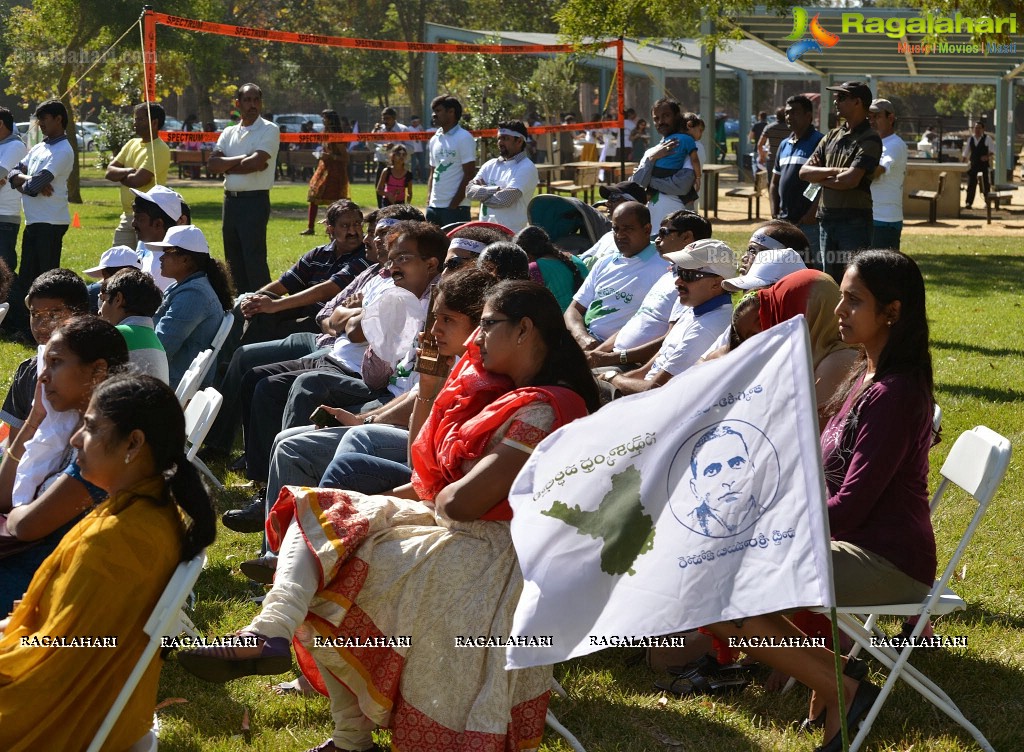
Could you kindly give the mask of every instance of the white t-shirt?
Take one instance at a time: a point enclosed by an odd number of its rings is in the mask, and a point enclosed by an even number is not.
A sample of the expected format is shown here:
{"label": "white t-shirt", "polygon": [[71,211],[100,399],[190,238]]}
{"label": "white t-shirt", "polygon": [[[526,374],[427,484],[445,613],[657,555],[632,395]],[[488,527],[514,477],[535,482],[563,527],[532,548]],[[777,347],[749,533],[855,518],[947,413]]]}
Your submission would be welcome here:
{"label": "white t-shirt", "polygon": [[22,203],[26,224],[41,223],[57,225],[66,225],[70,223],[70,218],[68,202],[67,180],[74,166],[74,155],[71,145],[65,137],[50,145],[44,141],[30,149],[24,160],[27,168],[25,173],[30,179],[46,169],[54,177],[50,185],[53,191],[51,196],[46,197],[40,194],[34,197],[22,194]]}
{"label": "white t-shirt", "polygon": [[[428,201],[428,207],[447,208],[458,191],[463,179],[463,164],[476,161],[474,136],[457,124],[446,133],[439,128],[429,143],[429,162],[433,172],[431,195]],[[469,199],[464,199],[460,206],[469,206]]]}
{"label": "white t-shirt", "polygon": [[641,252],[628,258],[618,252],[604,257],[596,263],[572,299],[585,309],[584,320],[590,333],[602,341],[610,337],[622,328],[638,310],[646,294],[664,273],[666,262],[651,243]]}
{"label": "white t-shirt", "polygon": [[617,248],[614,241],[614,237],[613,232],[609,231],[598,239],[594,246],[578,256],[588,268],[593,269],[599,259],[617,252]]}
{"label": "white t-shirt", "polygon": [[[623,147],[630,150],[632,147],[631,133],[636,127],[636,120],[624,119],[623,132]],[[627,159],[629,159],[629,155],[627,155]]]}
{"label": "white t-shirt", "polygon": [[732,307],[729,294],[716,297],[696,308],[685,306],[682,317],[677,321],[667,335],[646,376],[645,380],[653,380],[663,369],[675,377],[697,362],[710,346],[731,324]]}
{"label": "white t-shirt", "polygon": [[259,116],[251,126],[237,125],[227,127],[218,138],[215,149],[219,150],[227,157],[246,156],[261,150],[270,155],[267,167],[257,172],[242,174],[225,174],[224,185],[225,190],[240,191],[269,190],[273,187],[276,170],[276,164],[280,143],[280,131],[277,125]]}
{"label": "white t-shirt", "polygon": [[[356,343],[351,341],[343,332],[337,336],[328,357],[348,370],[354,373],[361,373],[363,354],[367,346],[366,342]],[[394,285],[391,276],[383,277],[378,275],[367,282],[362,291],[363,297],[362,307],[364,308],[374,301],[383,291]]]}
{"label": "white t-shirt", "polygon": [[480,219],[501,224],[516,232],[528,226],[527,205],[534,195],[538,182],[538,173],[535,165],[528,157],[516,160],[493,159],[484,164],[475,179],[485,185],[519,189],[522,195],[512,205],[501,208],[494,208],[481,204]]}
{"label": "white t-shirt", "polygon": [[883,148],[879,164],[886,169],[883,174],[871,182],[870,187],[873,205],[872,210],[874,220],[882,222],[899,222],[903,220],[903,188],[907,165],[908,153],[906,145],[901,137],[894,133],[881,140]]}
{"label": "white t-shirt", "polygon": [[621,329],[616,337],[614,351],[620,352],[644,345],[663,336],[668,332],[674,306],[680,300],[675,285],[675,278],[671,271],[664,273],[645,296],[638,311]]}
{"label": "white t-shirt", "polygon": [[[13,136],[0,144],[0,179],[6,179],[8,173],[16,167],[27,155],[28,149],[18,136]],[[5,183],[0,189],[0,217],[18,217],[20,222],[22,205],[21,194],[17,191],[10,187],[9,183]]]}

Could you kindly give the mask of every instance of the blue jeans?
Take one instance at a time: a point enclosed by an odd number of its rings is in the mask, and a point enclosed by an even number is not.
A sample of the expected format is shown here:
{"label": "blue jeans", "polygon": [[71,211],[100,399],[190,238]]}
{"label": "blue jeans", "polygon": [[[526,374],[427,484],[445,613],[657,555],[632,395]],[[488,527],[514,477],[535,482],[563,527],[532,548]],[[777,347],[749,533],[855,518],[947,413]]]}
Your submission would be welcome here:
{"label": "blue jeans", "polygon": [[903,225],[903,221],[893,222],[886,222],[874,221],[873,226],[872,242],[871,244],[872,248],[900,250],[901,233]]}
{"label": "blue jeans", "polygon": [[814,224],[804,224],[798,225],[807,238],[809,248],[804,260],[806,265],[810,268],[821,270],[821,265],[822,261],[821,257],[820,226],[815,222]]}
{"label": "blue jeans", "polygon": [[382,424],[371,424],[355,427],[346,432],[338,446],[333,459],[320,480],[320,486],[356,491],[367,494],[381,493],[408,482],[412,473],[407,463],[409,431],[404,428]]}
{"label": "blue jeans", "polygon": [[208,447],[225,452],[232,450],[237,431],[242,419],[242,401],[239,397],[244,376],[256,367],[303,357],[314,353],[316,335],[302,331],[277,341],[261,342],[243,346],[235,350],[222,380],[218,385],[218,390],[226,397],[222,407],[204,443]]}
{"label": "blue jeans", "polygon": [[821,217],[819,221],[822,265],[822,269],[840,283],[847,265],[859,251],[870,247],[871,242],[872,222],[870,213],[851,212],[848,216],[836,217]]}

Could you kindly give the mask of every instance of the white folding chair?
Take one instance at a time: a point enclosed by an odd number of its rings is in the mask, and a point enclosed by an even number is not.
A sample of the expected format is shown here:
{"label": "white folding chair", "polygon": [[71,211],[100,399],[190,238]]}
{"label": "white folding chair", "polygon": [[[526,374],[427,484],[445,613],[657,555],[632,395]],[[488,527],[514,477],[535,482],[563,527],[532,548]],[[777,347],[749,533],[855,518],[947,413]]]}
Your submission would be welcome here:
{"label": "white folding chair", "polygon": [[214,387],[209,387],[197,393],[189,402],[185,410],[186,434],[186,458],[196,466],[219,490],[223,490],[224,486],[197,454],[216,418],[223,403],[223,397]]}
{"label": "white folding chair", "polygon": [[215,353],[219,353],[230,332],[234,322],[234,314],[231,310],[225,312],[222,322],[210,346]]}
{"label": "white folding chair", "polygon": [[[574,752],[587,752],[579,741],[556,717],[552,711],[548,709],[546,715],[546,724],[562,737]],[[567,694],[558,681],[551,677],[551,690],[563,698],[567,698]]]}
{"label": "white folding chair", "polygon": [[10,303],[5,302],[0,305],[0,324],[4,320],[10,308]]}
{"label": "white folding chair", "polygon": [[143,628],[150,639],[88,748],[87,752],[99,752],[118,719],[120,714],[161,646],[161,637],[176,637],[187,628],[194,632],[194,626],[182,609],[206,561],[205,550],[189,561],[180,563],[171,578]]}
{"label": "white folding chair", "polygon": [[[888,668],[889,675],[878,697],[867,715],[850,747],[851,752],[856,752],[863,744],[881,708],[898,679],[902,679],[926,699],[969,732],[983,749],[993,752],[992,746],[975,726],[969,722],[953,701],[933,682],[908,662],[914,644],[932,615],[943,615],[966,608],[966,603],[947,587],[960,560],[1006,472],[1011,457],[1011,446],[1008,440],[983,425],[965,432],[957,439],[941,469],[942,480],[932,499],[931,510],[933,515],[950,484],[956,484],[975,499],[977,507],[954,553],[924,602],[873,606],[837,607],[838,626],[861,647]],[[898,651],[883,644],[872,644],[872,637],[886,639],[886,634],[873,625],[879,615],[919,617],[907,646]]]}
{"label": "white folding chair", "polygon": [[204,377],[215,359],[215,352],[211,349],[206,349],[197,355],[181,378],[175,392],[180,404],[184,408],[200,389]]}

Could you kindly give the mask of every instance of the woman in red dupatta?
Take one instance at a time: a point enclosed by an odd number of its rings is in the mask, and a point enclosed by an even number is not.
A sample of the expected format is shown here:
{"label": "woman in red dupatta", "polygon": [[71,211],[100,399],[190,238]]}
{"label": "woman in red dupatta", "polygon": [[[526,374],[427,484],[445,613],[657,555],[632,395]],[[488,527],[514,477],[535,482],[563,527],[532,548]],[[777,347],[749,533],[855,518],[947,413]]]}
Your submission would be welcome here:
{"label": "woman in red dupatta", "polygon": [[598,392],[583,355],[565,328],[558,304],[548,290],[532,282],[508,281],[497,285],[487,294],[481,324],[463,358],[437,395],[419,397],[416,409],[430,412],[412,448],[413,482],[387,496],[367,496],[338,490],[285,488],[272,512],[268,535],[281,553],[275,583],[259,615],[242,635],[256,638],[257,648],[199,649],[178,657],[194,674],[220,681],[252,673],[280,673],[290,666],[287,639],[292,638],[301,669],[313,685],[330,696],[335,733],[316,750],[371,750],[374,727],[391,728],[393,749],[410,752],[530,750],[538,748],[544,728],[551,667],[507,671],[503,638],[508,637],[523,582],[509,532],[508,491],[531,450],[552,431],[598,406]]}

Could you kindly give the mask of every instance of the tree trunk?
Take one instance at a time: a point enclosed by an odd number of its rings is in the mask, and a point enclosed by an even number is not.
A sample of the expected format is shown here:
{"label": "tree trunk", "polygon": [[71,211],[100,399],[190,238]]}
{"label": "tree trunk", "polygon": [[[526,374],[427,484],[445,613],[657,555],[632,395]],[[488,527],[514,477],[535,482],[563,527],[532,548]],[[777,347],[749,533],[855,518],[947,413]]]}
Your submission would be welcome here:
{"label": "tree trunk", "polygon": [[[65,93],[61,100],[68,112],[68,118],[65,131],[73,151],[74,159],[72,171],[67,180],[68,202],[75,204],[83,204],[80,187],[79,155],[75,133],[73,110],[69,93]],[[58,83],[57,90],[63,93],[68,91],[69,86],[72,76],[72,65],[69,61],[64,63]],[[72,59],[71,48],[67,48],[64,60],[68,61]]]}

